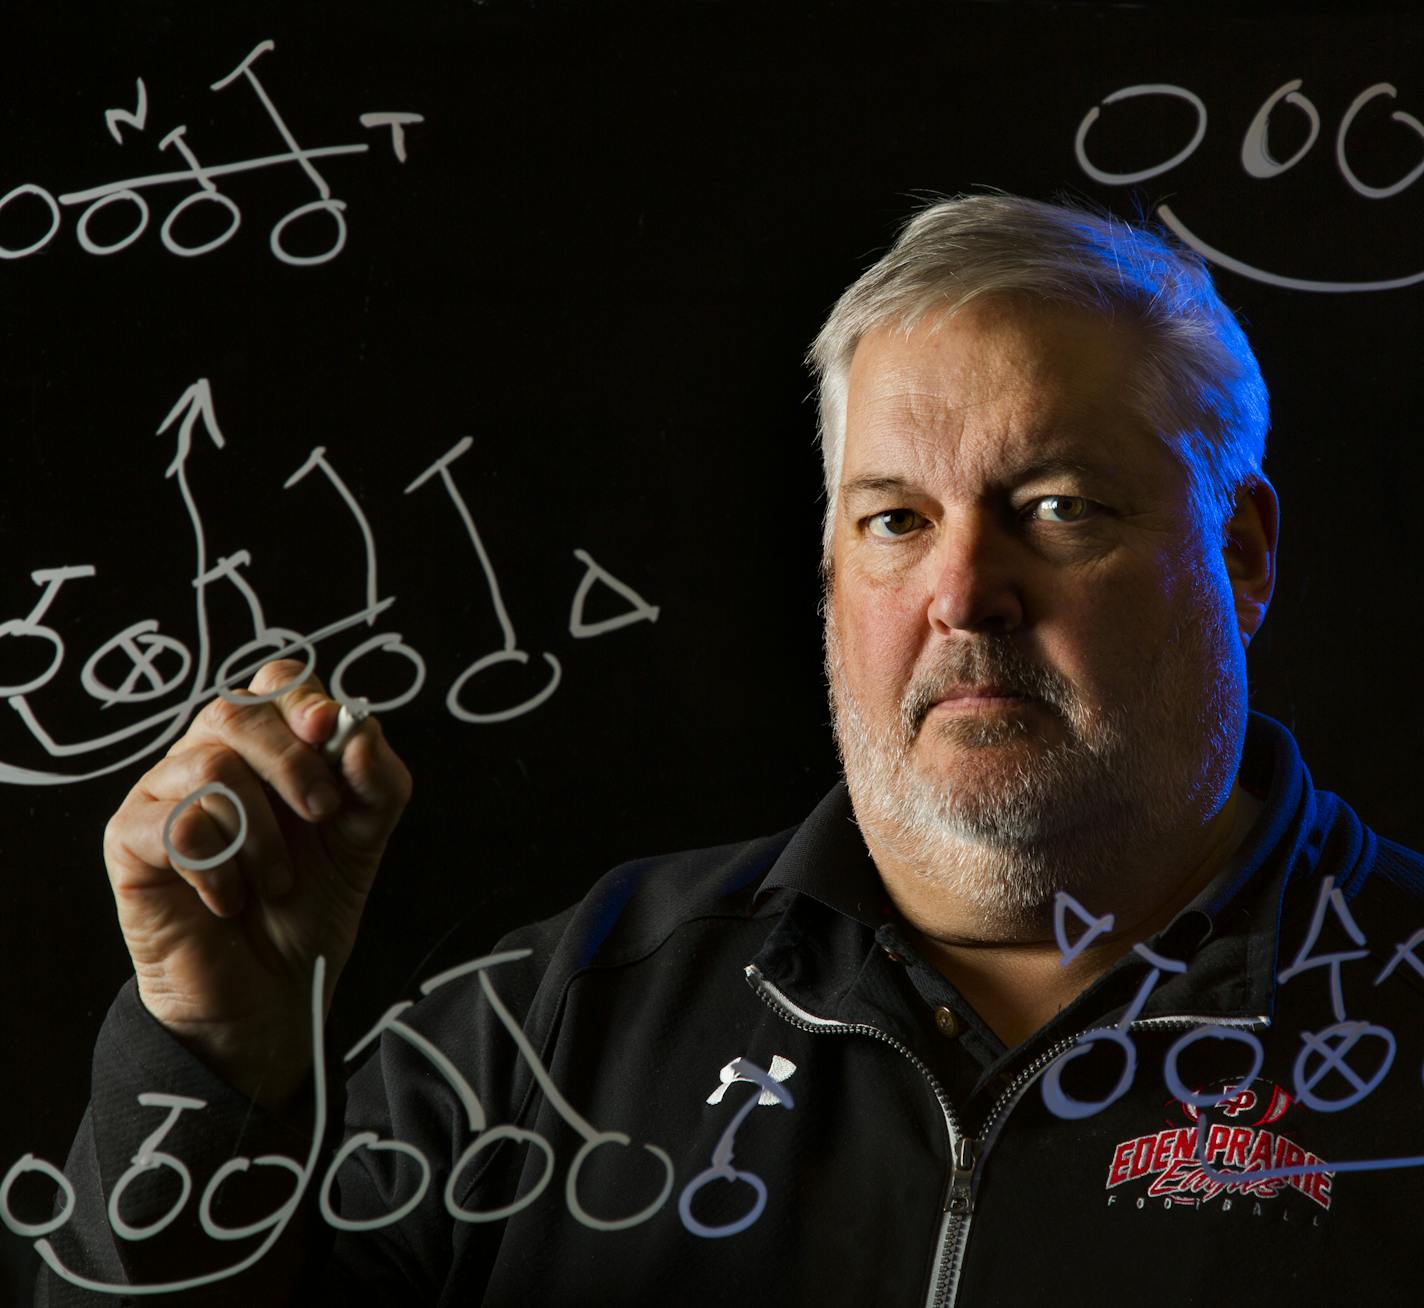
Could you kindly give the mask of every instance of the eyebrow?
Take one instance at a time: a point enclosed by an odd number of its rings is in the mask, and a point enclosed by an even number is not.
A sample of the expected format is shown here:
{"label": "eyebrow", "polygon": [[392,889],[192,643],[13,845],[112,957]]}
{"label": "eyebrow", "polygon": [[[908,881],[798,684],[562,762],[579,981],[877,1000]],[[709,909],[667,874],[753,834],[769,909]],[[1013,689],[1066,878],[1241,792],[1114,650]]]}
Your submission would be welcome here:
{"label": "eyebrow", "polygon": [[841,488],[843,499],[904,495],[915,493],[917,489],[914,484],[902,478],[887,476],[863,475],[845,483]]}
{"label": "eyebrow", "polygon": [[1111,466],[1063,456],[1049,456],[1034,462],[1019,470],[1013,479],[1017,484],[1046,477],[1063,475],[1105,478],[1114,481],[1121,481],[1121,474]]}
{"label": "eyebrow", "polygon": [[[1119,483],[1123,480],[1121,473],[1110,467],[1064,456],[1046,456],[1013,471],[1009,479],[1010,484],[1017,485],[1045,478],[1064,475],[1103,478]],[[846,500],[887,496],[907,496],[926,493],[921,485],[905,478],[887,475],[866,474],[853,478],[842,485],[842,496]]]}

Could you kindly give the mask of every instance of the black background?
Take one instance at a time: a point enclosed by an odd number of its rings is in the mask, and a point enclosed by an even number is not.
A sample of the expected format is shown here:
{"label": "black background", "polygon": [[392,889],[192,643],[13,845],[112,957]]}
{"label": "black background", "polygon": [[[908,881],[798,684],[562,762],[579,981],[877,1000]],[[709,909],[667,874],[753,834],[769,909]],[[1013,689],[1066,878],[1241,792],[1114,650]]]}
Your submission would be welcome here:
{"label": "black background", "polygon": [[[44,250],[0,265],[0,624],[30,613],[36,569],[89,563],[98,576],[68,583],[45,618],[64,638],[65,663],[29,703],[55,740],[81,742],[143,716],[123,705],[101,710],[79,683],[86,658],[140,619],[193,646],[193,540],[158,426],[191,383],[208,378],[225,448],[198,432],[188,466],[213,559],[245,548],[269,623],[308,631],[361,606],[365,568],[355,521],[321,477],[281,489],[317,443],[360,501],[376,534],[381,596],[397,598],[373,630],[399,631],[429,664],[426,689],[385,723],[418,780],[332,1016],[332,1045],[343,1048],[428,974],[483,952],[512,925],[557,910],[620,859],[779,829],[799,820],[834,778],[816,620],[820,474],[803,352],[827,307],[924,196],[989,185],[1041,198],[1076,194],[1130,215],[1165,202],[1205,240],[1252,266],[1330,282],[1397,278],[1424,269],[1422,182],[1376,200],[1347,186],[1334,153],[1342,113],[1372,83],[1395,85],[1356,119],[1347,157],[1362,180],[1386,187],[1424,159],[1421,133],[1389,113],[1424,115],[1420,22],[1384,13],[1346,18],[1271,5],[1233,11],[1081,4],[441,3],[404,6],[133,3],[101,13],[9,2],[0,20],[0,195],[25,182],[58,194],[183,166],[159,141],[177,125],[204,165],[281,152],[281,138],[245,82],[210,91],[262,39],[277,43],[253,68],[303,147],[370,141],[370,153],[319,161],[349,225],[345,249],[324,265],[286,266],[268,248],[271,226],[317,193],[295,163],[220,179],[243,224],[220,250],[183,260],[161,247],[157,228],[191,184],[148,189],[149,229],[125,250],[98,258],[77,246],[75,205]],[[1420,542],[1420,290],[1313,294],[1222,271],[1221,291],[1246,322],[1274,395],[1269,471],[1283,498],[1284,530],[1276,605],[1251,655],[1253,702],[1295,729],[1318,784],[1341,791],[1383,834],[1424,845],[1413,768]],[[138,760],[90,781],[0,787],[4,1096],[0,1171],[28,1151],[60,1163],[88,1094],[87,1054],[110,998],[127,974],[99,852],[103,822],[147,764]],[[445,710],[449,683],[502,640],[472,546],[438,481],[404,495],[408,483],[466,434],[473,446],[451,469],[492,559],[522,649],[561,661],[563,683],[541,708],[501,725],[465,725]],[[1144,82],[1183,85],[1207,105],[1207,136],[1187,161],[1134,187],[1095,184],[1074,157],[1077,124],[1109,93]],[[1154,96],[1105,108],[1088,142],[1097,166],[1128,172],[1167,158],[1191,137],[1195,115],[1183,101]],[[1320,113],[1320,138],[1296,167],[1265,181],[1243,171],[1240,141],[1263,99],[1294,77]],[[583,571],[580,548],[660,609],[660,617],[581,641],[569,635],[569,607]],[[10,712],[0,713],[0,764],[70,774],[115,765],[122,749],[51,759]],[[219,659],[251,635],[242,601],[227,582],[209,592]],[[47,645],[0,636],[0,685],[17,686],[47,666]],[[26,1241],[1,1234],[4,1301],[22,1301],[35,1259]],[[0,245],[23,247],[48,225],[38,201],[0,209]],[[360,113],[417,112],[404,165]],[[1271,153],[1285,160],[1305,140],[1306,118],[1286,104],[1271,118]],[[148,88],[148,124],[111,139],[103,111],[134,108],[136,77]],[[535,684],[489,677],[467,703],[515,702]],[[318,672],[372,632],[362,626],[320,646]],[[91,232],[117,241],[133,213],[115,204]],[[622,602],[605,590],[588,616],[613,615]],[[330,238],[311,223],[309,253]]]}

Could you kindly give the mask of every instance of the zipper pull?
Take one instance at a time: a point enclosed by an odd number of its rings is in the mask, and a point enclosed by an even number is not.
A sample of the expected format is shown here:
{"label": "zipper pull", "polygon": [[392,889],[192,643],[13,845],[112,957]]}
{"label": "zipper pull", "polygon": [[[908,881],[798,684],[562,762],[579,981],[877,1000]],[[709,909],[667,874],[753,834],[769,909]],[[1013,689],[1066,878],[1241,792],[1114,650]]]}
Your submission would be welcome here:
{"label": "zipper pull", "polygon": [[976,1140],[966,1135],[960,1137],[954,1156],[950,1182],[947,1211],[956,1216],[968,1215],[972,1210],[972,1180],[975,1161]]}

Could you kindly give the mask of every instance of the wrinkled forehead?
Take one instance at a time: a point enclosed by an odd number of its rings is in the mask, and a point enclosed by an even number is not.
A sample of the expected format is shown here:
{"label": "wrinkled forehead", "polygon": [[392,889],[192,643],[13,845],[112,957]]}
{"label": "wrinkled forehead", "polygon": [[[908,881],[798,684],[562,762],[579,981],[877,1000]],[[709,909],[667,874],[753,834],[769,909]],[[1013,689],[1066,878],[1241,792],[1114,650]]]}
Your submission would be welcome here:
{"label": "wrinkled forehead", "polygon": [[1146,476],[1182,471],[1140,411],[1137,386],[1143,346],[1138,332],[1080,308],[999,299],[976,302],[953,314],[930,314],[908,329],[893,322],[873,329],[862,338],[852,358],[847,391],[846,440],[841,482],[864,475],[871,464],[902,463],[898,475],[967,476],[1050,459],[1093,459],[1131,468]]}

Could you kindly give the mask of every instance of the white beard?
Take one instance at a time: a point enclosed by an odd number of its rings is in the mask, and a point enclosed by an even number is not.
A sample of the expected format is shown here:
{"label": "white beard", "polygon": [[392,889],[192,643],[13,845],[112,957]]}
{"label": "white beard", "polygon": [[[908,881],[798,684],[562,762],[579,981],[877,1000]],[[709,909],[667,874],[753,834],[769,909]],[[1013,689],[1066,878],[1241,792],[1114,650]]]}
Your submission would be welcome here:
{"label": "white beard", "polygon": [[[831,604],[826,603],[826,666],[838,746],[857,820],[905,866],[970,910],[989,935],[1042,931],[1051,920],[1056,894],[1064,890],[1097,914],[1117,911],[1102,895],[1134,860],[1150,878],[1174,837],[1209,820],[1226,800],[1238,765],[1245,721],[1244,666],[1221,601],[1197,582],[1190,612],[1142,674],[1130,698],[1099,711],[1085,704],[1065,678],[1023,658],[1008,636],[967,637],[910,681],[896,721],[872,726],[849,688]],[[1067,742],[1046,742],[1021,721],[923,721],[928,708],[949,685],[988,683],[1012,686],[1046,704],[1064,726]],[[957,747],[959,782],[926,773],[913,756],[914,746],[934,731]],[[983,750],[983,766],[965,754]]]}

